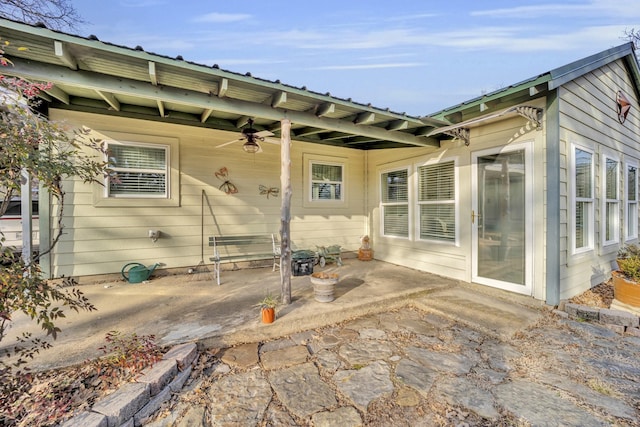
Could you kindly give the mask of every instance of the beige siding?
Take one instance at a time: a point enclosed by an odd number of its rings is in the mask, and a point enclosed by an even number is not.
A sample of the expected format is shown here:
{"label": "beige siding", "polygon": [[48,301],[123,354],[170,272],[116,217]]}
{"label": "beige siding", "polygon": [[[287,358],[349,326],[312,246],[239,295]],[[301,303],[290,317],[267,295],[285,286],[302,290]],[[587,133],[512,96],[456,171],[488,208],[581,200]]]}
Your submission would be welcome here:
{"label": "beige siding", "polygon": [[[560,107],[560,139],[562,172],[561,201],[561,298],[569,298],[608,278],[617,251],[624,239],[624,229],[621,220],[619,244],[603,247],[601,240],[602,195],[601,158],[602,152],[615,153],[621,162],[629,159],[640,160],[638,145],[640,141],[640,114],[637,108],[632,108],[626,122],[622,124],[618,121],[615,102],[617,90],[622,90],[634,106],[638,106],[638,99],[630,77],[622,61],[617,61],[567,83],[559,89]],[[593,148],[595,163],[596,189],[595,216],[595,250],[579,255],[572,254],[570,237],[573,232],[570,212],[572,201],[572,178],[568,160],[571,154],[572,143],[584,145]],[[624,219],[624,203],[621,203],[620,218]]]}
{"label": "beige siding", "polygon": [[[179,148],[179,190],[177,206],[145,207],[128,206],[104,207],[95,205],[95,187],[75,181],[65,182],[66,200],[64,221],[65,233],[53,253],[54,275],[89,275],[119,272],[124,264],[133,261],[145,264],[162,263],[169,268],[195,266],[201,259],[201,191],[205,190],[205,262],[212,252],[207,245],[209,235],[280,233],[280,197],[268,197],[259,194],[259,185],[280,188],[280,152],[278,144],[263,144],[264,153],[253,155],[242,152],[240,143],[219,149],[215,146],[239,137],[237,132],[227,132],[129,119],[100,116],[75,112],[52,110],[53,120],[65,119],[73,128],[85,125],[106,136],[114,132],[130,135],[130,140],[136,140],[136,135],[169,137],[177,140]],[[347,250],[357,250],[365,225],[364,204],[364,152],[292,141],[292,196],[291,229],[294,248],[315,249],[316,245],[340,244]],[[346,204],[336,207],[302,206],[307,193],[303,158],[310,157],[334,160],[345,165]],[[238,188],[238,194],[228,195],[218,188],[223,182],[214,175],[222,166],[229,170],[228,180]],[[162,236],[155,244],[147,237],[149,229],[161,230]]]}
{"label": "beige siding", "polygon": [[[533,175],[535,192],[534,198],[535,218],[544,218],[544,194],[543,189],[545,132],[532,129],[523,117],[515,117],[484,125],[471,129],[471,144],[467,147],[461,141],[443,142],[442,147],[436,150],[424,148],[373,151],[368,154],[369,173],[368,186],[369,209],[371,213],[369,224],[375,258],[465,281],[471,281],[471,258],[472,254],[471,223],[471,179],[472,152],[489,148],[530,141],[533,145],[534,165]],[[457,163],[457,202],[458,240],[456,245],[435,242],[421,241],[412,236],[408,239],[386,237],[381,235],[380,218],[380,175],[383,171],[408,167],[410,174],[419,165],[434,159],[455,159]],[[541,273],[544,269],[544,226],[540,220],[536,224],[534,276],[533,292],[537,298],[544,299],[544,278]],[[544,99],[528,104],[544,108]],[[414,203],[409,208],[416,208]],[[412,227],[410,233],[415,232]]]}

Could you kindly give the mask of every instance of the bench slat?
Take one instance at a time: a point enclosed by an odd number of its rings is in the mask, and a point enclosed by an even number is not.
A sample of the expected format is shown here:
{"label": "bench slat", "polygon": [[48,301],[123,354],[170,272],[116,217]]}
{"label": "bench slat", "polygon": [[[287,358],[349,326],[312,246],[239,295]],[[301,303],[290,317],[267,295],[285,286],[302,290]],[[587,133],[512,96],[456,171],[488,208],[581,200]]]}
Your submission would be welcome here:
{"label": "bench slat", "polygon": [[220,286],[220,264],[224,262],[247,261],[273,258],[273,271],[279,266],[280,248],[274,234],[268,235],[246,235],[224,236],[209,236],[209,246],[214,248],[214,256],[210,257],[210,261],[214,262],[214,266],[218,284]]}

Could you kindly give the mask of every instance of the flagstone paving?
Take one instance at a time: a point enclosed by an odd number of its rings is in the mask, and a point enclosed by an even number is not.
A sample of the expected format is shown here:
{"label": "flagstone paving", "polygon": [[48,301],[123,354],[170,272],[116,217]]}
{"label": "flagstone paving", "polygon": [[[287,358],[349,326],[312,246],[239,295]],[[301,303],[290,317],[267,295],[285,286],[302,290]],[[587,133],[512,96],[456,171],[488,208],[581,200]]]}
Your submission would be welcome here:
{"label": "flagstone paving", "polygon": [[576,321],[545,313],[537,324],[505,338],[487,333],[455,320],[415,308],[404,308],[347,321],[340,324],[257,344],[246,344],[219,351],[213,350],[202,354],[199,375],[195,375],[192,384],[184,389],[168,417],[155,420],[151,425],[227,426],[362,426],[498,425],[541,426],[640,426],[640,338],[614,332],[601,325]]}

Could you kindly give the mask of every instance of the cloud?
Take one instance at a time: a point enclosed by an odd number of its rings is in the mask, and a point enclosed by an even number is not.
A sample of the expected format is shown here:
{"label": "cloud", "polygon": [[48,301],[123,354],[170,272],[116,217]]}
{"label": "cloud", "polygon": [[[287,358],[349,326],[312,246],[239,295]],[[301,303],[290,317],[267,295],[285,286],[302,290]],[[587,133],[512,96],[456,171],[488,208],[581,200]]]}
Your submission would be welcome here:
{"label": "cloud", "polygon": [[479,10],[470,12],[470,16],[484,16],[496,18],[539,18],[545,16],[569,17],[578,15],[595,17],[599,18],[606,17],[625,17],[630,18],[640,16],[640,8],[635,1],[592,0],[587,2],[570,4],[562,3],[553,3],[543,4],[484,10]]}
{"label": "cloud", "polygon": [[316,70],[350,70],[373,69],[398,68],[418,67],[426,64],[414,62],[408,62],[406,63],[389,63],[369,64],[347,65],[334,65],[314,67],[310,68]]}
{"label": "cloud", "polygon": [[242,21],[250,19],[252,15],[246,14],[233,14],[217,13],[215,12],[202,15],[194,18],[193,22],[216,23],[229,23]]}

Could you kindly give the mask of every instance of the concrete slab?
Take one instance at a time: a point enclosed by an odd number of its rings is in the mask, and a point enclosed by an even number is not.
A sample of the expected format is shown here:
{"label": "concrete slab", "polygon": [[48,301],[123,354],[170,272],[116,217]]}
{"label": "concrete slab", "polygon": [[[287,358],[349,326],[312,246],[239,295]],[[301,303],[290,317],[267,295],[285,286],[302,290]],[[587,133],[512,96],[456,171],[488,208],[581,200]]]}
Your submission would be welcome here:
{"label": "concrete slab", "polygon": [[[330,264],[321,271],[340,273],[334,302],[327,303],[316,302],[309,276],[292,277],[292,304],[278,306],[275,323],[261,324],[259,309],[254,305],[268,293],[280,295],[280,273],[267,268],[222,271],[222,286],[218,286],[212,281],[197,281],[195,276],[183,275],[163,276],[138,284],[130,284],[122,280],[98,283],[81,284],[79,288],[99,310],[92,312],[66,312],[67,316],[56,323],[62,330],[52,348],[36,356],[30,367],[36,370],[75,364],[101,355],[97,349],[103,345],[106,333],[115,329],[125,334],[154,335],[160,345],[173,345],[185,342],[197,342],[200,347],[226,347],[242,343],[265,341],[358,317],[411,304],[473,324],[482,329],[504,335],[526,323],[534,321],[536,312],[542,305],[538,302],[537,307],[527,308],[511,294],[494,291],[484,287],[465,286],[458,281],[374,260],[367,262],[346,258],[342,267]],[[14,315],[15,322],[9,336],[17,336],[24,332],[31,332],[37,336],[44,336],[40,328],[24,316]],[[8,339],[3,345],[13,344]]]}

